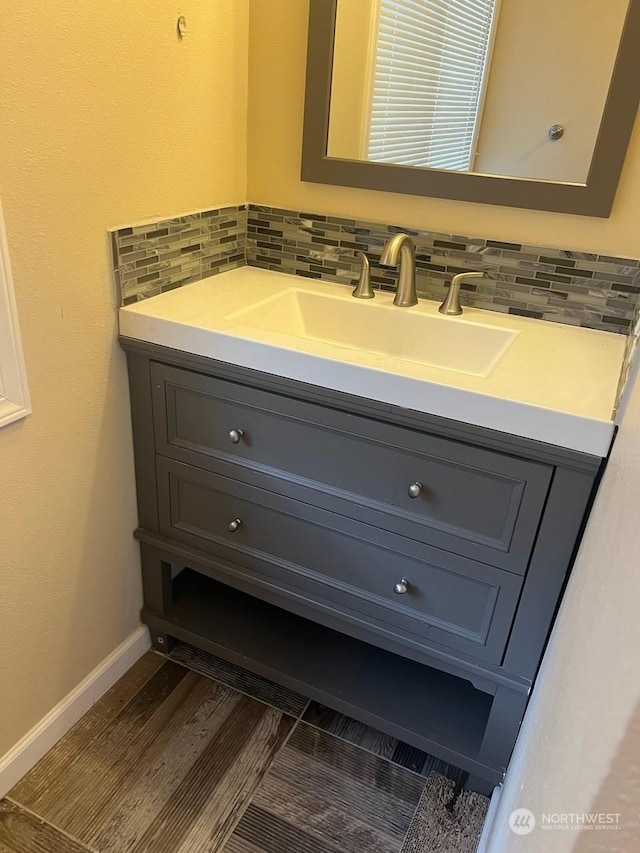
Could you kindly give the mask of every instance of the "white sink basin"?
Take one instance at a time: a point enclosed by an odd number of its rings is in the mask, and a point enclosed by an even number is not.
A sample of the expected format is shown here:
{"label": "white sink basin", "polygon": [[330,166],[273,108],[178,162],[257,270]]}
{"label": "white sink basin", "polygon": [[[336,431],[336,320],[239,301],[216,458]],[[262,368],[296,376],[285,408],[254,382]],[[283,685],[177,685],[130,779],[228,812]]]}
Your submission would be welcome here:
{"label": "white sink basin", "polygon": [[246,266],[217,275],[120,309],[120,332],[124,337],[354,396],[551,444],[602,457],[607,455],[614,429],[613,410],[627,340],[621,335],[468,308],[460,318],[439,315],[436,303],[424,300],[412,308],[393,307],[391,293],[377,293],[375,300],[357,301],[345,285],[305,280],[282,273]]}
{"label": "white sink basin", "polygon": [[429,315],[420,311],[420,307],[406,308],[378,304],[374,301],[350,300],[293,287],[225,317],[235,334],[252,329],[374,353],[479,377],[488,377],[503,357],[519,332],[457,318]]}

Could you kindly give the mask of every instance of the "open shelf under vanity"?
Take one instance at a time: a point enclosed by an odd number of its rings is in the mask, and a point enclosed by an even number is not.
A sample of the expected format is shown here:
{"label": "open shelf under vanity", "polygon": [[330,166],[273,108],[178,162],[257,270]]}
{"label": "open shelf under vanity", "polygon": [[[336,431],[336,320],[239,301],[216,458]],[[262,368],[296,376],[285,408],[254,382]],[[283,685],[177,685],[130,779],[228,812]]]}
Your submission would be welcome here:
{"label": "open shelf under vanity", "polygon": [[173,602],[163,615],[146,608],[142,616],[153,632],[165,635],[167,646],[174,638],[194,645],[317,701],[464,769],[500,780],[500,770],[487,767],[477,760],[492,703],[493,697],[476,689],[467,681],[368,644],[274,606],[216,581],[196,571],[185,569],[173,581]]}

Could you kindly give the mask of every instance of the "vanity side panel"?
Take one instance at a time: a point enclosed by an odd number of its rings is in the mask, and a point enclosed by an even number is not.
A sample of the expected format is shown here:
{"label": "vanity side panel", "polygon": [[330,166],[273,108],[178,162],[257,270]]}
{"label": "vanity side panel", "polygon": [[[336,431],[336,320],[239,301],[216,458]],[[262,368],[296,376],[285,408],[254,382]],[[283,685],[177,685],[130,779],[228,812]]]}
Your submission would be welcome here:
{"label": "vanity side panel", "polygon": [[[582,534],[596,487],[597,479],[595,475],[557,467],[527,575],[503,663],[503,669],[534,681],[537,674]],[[480,752],[481,761],[506,772],[529,698],[505,685],[500,685],[497,689],[487,723]],[[469,788],[490,795],[491,786],[484,777],[471,776],[467,784]]]}
{"label": "vanity side panel", "polygon": [[136,484],[139,526],[154,532],[159,532],[156,468],[155,463],[155,447],[152,396],[151,389],[150,361],[147,356],[134,352],[127,352],[133,439]]}
{"label": "vanity side panel", "polygon": [[570,574],[596,487],[597,479],[596,475],[558,467],[555,473],[536,542],[503,664],[506,670],[533,680],[536,675],[566,582]]}

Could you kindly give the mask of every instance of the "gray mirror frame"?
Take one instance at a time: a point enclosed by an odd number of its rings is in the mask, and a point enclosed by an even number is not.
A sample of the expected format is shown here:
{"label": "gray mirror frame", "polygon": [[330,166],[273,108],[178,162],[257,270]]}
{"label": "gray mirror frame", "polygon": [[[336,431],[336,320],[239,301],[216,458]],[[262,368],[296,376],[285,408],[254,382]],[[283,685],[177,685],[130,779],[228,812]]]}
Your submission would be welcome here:
{"label": "gray mirror frame", "polygon": [[630,0],[614,71],[586,184],[574,184],[463,173],[346,160],[327,156],[335,25],[338,0],[310,0],[305,108],[301,177],[303,181],[398,193],[606,218],[610,215],[640,100],[640,0]]}

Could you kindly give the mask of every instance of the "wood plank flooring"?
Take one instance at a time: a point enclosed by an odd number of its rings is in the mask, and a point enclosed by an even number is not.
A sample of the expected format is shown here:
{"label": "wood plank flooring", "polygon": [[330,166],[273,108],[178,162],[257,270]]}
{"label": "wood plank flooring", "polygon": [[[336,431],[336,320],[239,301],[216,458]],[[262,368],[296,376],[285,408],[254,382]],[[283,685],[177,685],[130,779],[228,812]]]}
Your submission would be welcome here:
{"label": "wood plank flooring", "polygon": [[343,850],[382,853],[400,849],[424,786],[422,778],[360,749],[303,724],[297,728],[276,759],[233,834],[233,843],[248,842],[253,846],[248,849],[274,853],[338,853]]}
{"label": "wood plank flooring", "polygon": [[148,652],[16,786],[0,804],[0,853],[77,853],[81,851],[128,853],[398,853],[426,781],[415,771],[429,765],[429,757],[250,673],[186,646],[176,646],[170,660]]}
{"label": "wood plank flooring", "polygon": [[28,812],[9,800],[5,799],[0,802],[0,853],[53,853],[86,853],[87,848],[45,822],[40,818]]}

